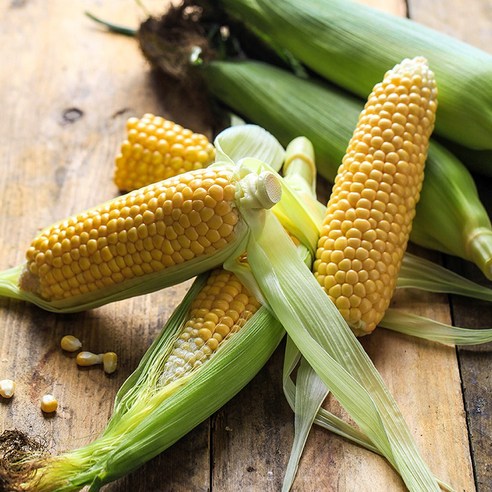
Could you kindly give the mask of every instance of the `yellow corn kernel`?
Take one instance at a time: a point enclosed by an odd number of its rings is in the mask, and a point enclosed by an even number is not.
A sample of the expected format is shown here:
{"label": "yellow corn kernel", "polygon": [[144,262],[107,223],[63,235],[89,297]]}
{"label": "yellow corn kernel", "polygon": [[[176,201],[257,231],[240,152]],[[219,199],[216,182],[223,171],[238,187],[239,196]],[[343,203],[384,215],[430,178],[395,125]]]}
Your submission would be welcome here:
{"label": "yellow corn kernel", "polygon": [[383,82],[375,86],[360,116],[359,121],[337,175],[320,235],[314,268],[316,278],[357,334],[370,333],[381,319],[388,306],[394,290],[403,255],[407,244],[421,188],[429,138],[434,126],[437,91],[433,73],[429,69],[425,59],[420,57],[412,60],[405,60],[385,75]]}
{"label": "yellow corn kernel", "polygon": [[[158,183],[152,184],[58,223],[42,231],[33,241],[27,252],[27,263],[19,283],[21,289],[35,294],[48,301],[64,300],[85,294],[118,286],[121,282],[134,281],[145,275],[155,273],[203,255],[210,255],[223,248],[235,238],[235,227],[240,218],[235,203],[236,186],[232,179],[232,172],[225,169],[204,169],[180,175]],[[215,207],[220,207],[221,215],[214,215]],[[218,188],[222,189],[220,201],[213,198],[219,195]],[[222,223],[232,227],[221,228]]]}
{"label": "yellow corn kernel", "polygon": [[91,366],[103,363],[103,354],[96,354],[86,351],[84,351],[77,354],[76,361],[77,365],[85,367],[87,366]]}
{"label": "yellow corn kernel", "polygon": [[58,402],[56,398],[52,395],[50,394],[45,394],[41,399],[40,405],[41,409],[44,413],[51,413],[56,412],[56,411],[58,407]]}
{"label": "yellow corn kernel", "polygon": [[13,380],[9,379],[3,379],[5,380],[0,380],[0,396],[3,398],[10,399],[14,395],[15,389],[15,383]]}
{"label": "yellow corn kernel", "polygon": [[165,365],[161,379],[162,383],[166,384],[179,378],[198,367],[213,355],[223,341],[239,330],[244,324],[258,309],[260,305],[233,273],[218,268],[210,274],[206,284],[192,303],[188,320],[185,323],[181,333],[175,342],[173,349]]}
{"label": "yellow corn kernel", "polygon": [[152,183],[172,177],[182,173],[206,167],[215,159],[215,149],[205,135],[195,133],[161,117],[146,113],[141,119],[135,118],[130,118],[127,123],[127,139],[122,143],[120,153],[116,158],[114,181],[120,190],[130,191]]}
{"label": "yellow corn kernel", "polygon": [[113,352],[107,352],[102,355],[102,361],[104,372],[107,374],[111,374],[115,372],[117,368],[117,354]]}
{"label": "yellow corn kernel", "polygon": [[63,350],[69,352],[74,352],[80,349],[82,345],[81,341],[77,338],[75,336],[69,335],[65,335],[61,340],[60,345]]}

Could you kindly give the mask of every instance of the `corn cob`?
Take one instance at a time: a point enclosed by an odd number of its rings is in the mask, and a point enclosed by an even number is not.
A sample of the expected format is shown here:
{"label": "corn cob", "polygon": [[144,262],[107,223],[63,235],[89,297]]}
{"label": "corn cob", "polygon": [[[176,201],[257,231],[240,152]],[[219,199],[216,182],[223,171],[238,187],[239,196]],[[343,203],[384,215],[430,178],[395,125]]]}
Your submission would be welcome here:
{"label": "corn cob", "polygon": [[[409,487],[414,483],[433,491],[435,482],[416,450],[397,409],[367,356],[334,307],[301,261],[296,250],[289,240],[284,241],[285,233],[271,213],[242,206],[241,199],[247,199],[257,176],[253,170],[261,169],[261,161],[244,159],[237,173],[247,179],[251,186],[239,186],[244,193],[237,201],[241,214],[251,231],[246,247],[250,269],[238,264],[234,258],[228,260],[230,266],[235,262],[237,276],[253,275],[274,312],[288,328],[289,333],[307,359],[320,373],[325,384],[333,389],[334,395],[349,411],[356,421],[401,473]],[[251,367],[257,367],[257,361],[247,360],[256,352],[247,344],[241,346],[242,352],[229,348],[246,330],[240,330],[223,349],[221,357],[211,357],[205,366],[209,371],[198,369],[167,385],[160,391],[154,383],[159,380],[161,354],[144,360],[140,371],[125,384],[116,403],[116,412],[105,433],[97,443],[55,459],[47,472],[35,486],[35,490],[76,490],[88,482],[95,491],[105,483],[129,471],[180,437],[185,426],[194,426],[202,419],[205,411],[213,411],[220,402],[251,374]],[[172,350],[178,328],[169,329],[152,352]],[[272,203],[279,190],[267,187],[265,193]],[[150,380],[150,385],[143,389],[137,387],[141,378]],[[242,369],[231,381],[229,367]],[[191,387],[185,384],[193,374],[195,378]],[[326,322],[333,323],[332,330],[326,330]],[[102,458],[109,450],[110,456],[108,460]],[[84,467],[82,472],[77,474],[77,467]],[[264,353],[266,349],[261,344],[259,348]],[[42,468],[49,461],[42,460]],[[247,358],[238,358],[238,352]],[[257,196],[253,201],[263,201]],[[222,385],[227,380],[225,391]],[[185,400],[192,393],[192,399]]]}
{"label": "corn cob", "polygon": [[239,220],[238,213],[233,204],[235,191],[230,172],[210,170],[176,177],[159,184],[149,186],[45,229],[33,241],[27,252],[27,266],[20,280],[22,287],[50,301],[79,296],[178,265],[203,255],[212,255],[234,239],[234,229]]}
{"label": "corn cob", "polygon": [[248,229],[240,218],[239,208],[251,206],[255,208],[270,207],[279,199],[280,188],[273,174],[256,175],[248,171],[239,178],[230,166],[225,165],[202,170],[193,171],[147,186],[56,224],[42,231],[33,241],[27,252],[26,265],[5,272],[0,278],[0,293],[7,296],[28,300],[50,310],[67,312],[86,309],[116,300],[153,291],[183,280],[221,264],[245,238]]}
{"label": "corn cob", "polygon": [[126,123],[127,137],[122,143],[120,152],[115,159],[115,170],[114,181],[120,190],[131,191],[185,172],[204,168],[213,162],[215,154],[214,148],[205,135],[196,133],[162,117],[146,114],[141,118],[130,118]]}
{"label": "corn cob", "polygon": [[357,334],[370,333],[381,319],[390,302],[408,239],[422,183],[429,139],[434,125],[437,93],[434,77],[421,57],[403,62],[385,75],[383,82],[375,86],[367,101],[335,181],[320,236],[314,267],[315,276],[347,321]]}
{"label": "corn cob", "polygon": [[325,78],[362,97],[366,96],[385,71],[405,57],[425,56],[432,66],[440,85],[440,108],[435,131],[450,139],[469,147],[479,149],[492,149],[492,117],[492,56],[479,49],[407,19],[401,18],[349,0],[282,0],[275,2],[264,0],[219,0],[222,7],[278,50],[287,50],[300,61]]}
{"label": "corn cob", "polygon": [[191,304],[189,319],[185,324],[183,330],[174,343],[174,347],[165,364],[161,378],[162,385],[176,380],[200,366],[216,351],[221,343],[243,327],[260,306],[258,302],[241,283],[233,273],[218,269],[211,273],[206,284]]}
{"label": "corn cob", "polygon": [[[285,144],[301,132],[314,144],[318,172],[327,179],[333,181],[356,123],[362,106],[358,101],[326,85],[299,78],[283,70],[262,63],[250,62],[212,62],[201,66],[201,72],[205,77],[208,88],[214,96],[236,112],[266,128]],[[492,229],[489,217],[479,198],[471,176],[463,164],[436,142],[431,140],[427,165],[427,171],[410,240],[418,244],[461,257],[474,263],[480,268],[487,278],[492,279]]]}

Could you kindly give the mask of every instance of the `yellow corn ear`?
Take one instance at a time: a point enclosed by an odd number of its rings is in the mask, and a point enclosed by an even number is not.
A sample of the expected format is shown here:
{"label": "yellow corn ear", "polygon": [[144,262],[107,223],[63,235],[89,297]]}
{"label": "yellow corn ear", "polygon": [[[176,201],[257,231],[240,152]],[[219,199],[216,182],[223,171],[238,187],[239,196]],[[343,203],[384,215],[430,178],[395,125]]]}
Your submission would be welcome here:
{"label": "yellow corn ear", "polygon": [[388,306],[394,290],[403,255],[406,247],[422,184],[429,139],[434,126],[437,91],[434,77],[424,58],[418,57],[411,60],[405,60],[386,74],[382,83],[376,85],[368,99],[337,175],[321,232],[314,267],[315,276],[357,335],[369,333],[376,327]]}
{"label": "yellow corn ear", "polygon": [[27,263],[20,279],[20,289],[31,292],[48,301],[65,299],[109,288],[126,281],[130,281],[175,266],[204,255],[211,255],[224,247],[235,238],[235,229],[239,216],[235,203],[236,186],[232,181],[232,172],[225,169],[206,169],[183,174],[142,188],[73,217],[67,219],[43,230],[33,241],[27,252]]}
{"label": "yellow corn ear", "polygon": [[204,168],[214,161],[215,149],[206,136],[196,133],[162,117],[151,114],[146,114],[140,119],[133,117],[127,121],[127,139],[122,143],[120,151],[115,161],[115,168],[114,181],[120,190],[131,191],[149,184],[169,178],[185,172]]}

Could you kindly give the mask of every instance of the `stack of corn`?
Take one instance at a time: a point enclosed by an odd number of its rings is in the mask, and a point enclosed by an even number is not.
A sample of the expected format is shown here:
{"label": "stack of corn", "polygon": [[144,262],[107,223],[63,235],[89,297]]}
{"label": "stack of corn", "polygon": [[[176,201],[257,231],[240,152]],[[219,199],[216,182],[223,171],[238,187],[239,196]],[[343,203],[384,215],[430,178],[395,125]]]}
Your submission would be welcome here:
{"label": "stack of corn", "polygon": [[[308,211],[271,168],[251,156],[236,166],[228,162],[213,164],[209,169],[193,171],[144,188],[48,228],[33,241],[24,270],[16,270],[19,286],[13,287],[14,273],[3,280],[14,294],[52,310],[77,310],[148,291],[223,264],[235,273],[219,271],[200,276],[138,368],[118,394],[114,414],[103,435],[87,447],[50,459],[22,460],[34,477],[23,475],[23,468],[10,478],[25,490],[74,490],[91,483],[91,491],[133,469],[168,446],[238,391],[261,367],[282,336],[282,329],[269,312],[274,313],[304,356],[371,441],[403,477],[409,489],[438,490],[438,483],[423,461],[397,407],[369,359],[334,305],[338,306],[356,332],[370,332],[387,309],[409,235],[422,180],[425,155],[434,120],[436,90],[433,76],[423,59],[418,58],[398,65],[373,92],[362,115],[336,182],[318,250],[318,279],[329,293],[327,297],[299,257],[299,251],[314,251],[314,245],[302,239],[297,250],[269,208],[280,217],[290,216],[285,226],[293,232],[309,226],[317,233],[318,214]],[[313,190],[312,156],[295,155],[288,168],[308,183],[299,189]],[[398,110],[408,98],[408,114],[404,123]],[[409,124],[399,136],[392,129]],[[260,301],[268,303],[269,309],[260,306]]]}

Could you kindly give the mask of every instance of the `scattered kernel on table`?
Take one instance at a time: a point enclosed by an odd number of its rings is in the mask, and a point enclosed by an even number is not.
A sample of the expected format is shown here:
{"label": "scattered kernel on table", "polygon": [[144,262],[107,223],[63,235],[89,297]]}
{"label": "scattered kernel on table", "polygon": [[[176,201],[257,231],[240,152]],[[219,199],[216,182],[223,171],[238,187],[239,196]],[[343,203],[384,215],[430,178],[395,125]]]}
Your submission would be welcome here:
{"label": "scattered kernel on table", "polygon": [[54,396],[50,394],[46,394],[41,398],[41,402],[40,406],[42,411],[45,413],[51,413],[56,412],[56,411],[58,407],[58,402]]}
{"label": "scattered kernel on table", "polygon": [[117,354],[113,352],[108,352],[104,354],[103,353],[102,359],[104,372],[107,374],[111,374],[116,371],[117,365]]}
{"label": "scattered kernel on table", "polygon": [[116,166],[114,180],[120,190],[130,191],[155,182],[189,171],[207,167],[215,158],[215,149],[206,136],[192,131],[164,118],[150,114],[146,114],[140,119],[133,117],[127,121],[127,139],[122,143],[120,153],[116,158]]}
{"label": "scattered kernel on table", "polygon": [[0,380],[0,396],[4,398],[9,399],[14,395],[15,389],[15,383],[13,380],[9,379],[3,379],[5,380]]}
{"label": "scattered kernel on table", "polygon": [[86,351],[84,351],[77,354],[76,361],[77,365],[82,366],[90,366],[100,364],[103,362],[103,354],[96,354]]}
{"label": "scattered kernel on table", "polygon": [[67,335],[62,338],[60,343],[61,347],[64,351],[70,352],[74,352],[78,350],[82,347],[82,344],[80,340],[74,336],[70,335]]}

